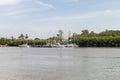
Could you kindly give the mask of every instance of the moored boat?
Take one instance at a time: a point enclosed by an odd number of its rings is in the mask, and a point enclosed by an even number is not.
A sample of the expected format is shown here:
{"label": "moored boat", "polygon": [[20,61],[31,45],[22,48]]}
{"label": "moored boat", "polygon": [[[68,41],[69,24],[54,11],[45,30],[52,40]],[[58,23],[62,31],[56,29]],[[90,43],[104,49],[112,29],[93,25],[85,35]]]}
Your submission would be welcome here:
{"label": "moored boat", "polygon": [[23,48],[27,48],[31,47],[27,44],[21,44],[23,45],[19,45],[19,47]]}
{"label": "moored boat", "polygon": [[66,44],[65,47],[68,48],[77,48],[79,46],[75,44]]}
{"label": "moored boat", "polygon": [[64,45],[59,44],[61,43],[57,43],[55,44],[51,47],[60,48],[64,48]]}
{"label": "moored boat", "polygon": [[79,46],[75,44],[63,44],[57,43],[55,44],[51,47],[58,48],[77,48]]}

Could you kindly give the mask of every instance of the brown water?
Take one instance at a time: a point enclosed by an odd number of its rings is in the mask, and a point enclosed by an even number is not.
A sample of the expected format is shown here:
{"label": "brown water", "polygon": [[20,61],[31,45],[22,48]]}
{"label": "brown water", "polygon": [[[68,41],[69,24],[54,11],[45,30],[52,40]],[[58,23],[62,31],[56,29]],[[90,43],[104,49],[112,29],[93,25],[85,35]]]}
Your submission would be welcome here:
{"label": "brown water", "polygon": [[119,80],[120,78],[120,49],[118,48],[79,48],[71,49],[49,48],[6,48],[0,48],[0,80]]}

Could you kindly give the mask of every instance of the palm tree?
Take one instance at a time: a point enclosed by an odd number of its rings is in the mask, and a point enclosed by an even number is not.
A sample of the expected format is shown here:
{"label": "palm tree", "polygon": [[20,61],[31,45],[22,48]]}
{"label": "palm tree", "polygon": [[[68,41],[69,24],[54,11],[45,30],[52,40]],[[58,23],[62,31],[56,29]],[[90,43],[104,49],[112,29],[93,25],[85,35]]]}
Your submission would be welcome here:
{"label": "palm tree", "polygon": [[25,36],[25,39],[28,39],[29,38],[27,33]]}
{"label": "palm tree", "polygon": [[63,37],[63,30],[58,30],[60,42],[62,41]]}
{"label": "palm tree", "polygon": [[17,38],[24,40],[24,35],[22,34]]}

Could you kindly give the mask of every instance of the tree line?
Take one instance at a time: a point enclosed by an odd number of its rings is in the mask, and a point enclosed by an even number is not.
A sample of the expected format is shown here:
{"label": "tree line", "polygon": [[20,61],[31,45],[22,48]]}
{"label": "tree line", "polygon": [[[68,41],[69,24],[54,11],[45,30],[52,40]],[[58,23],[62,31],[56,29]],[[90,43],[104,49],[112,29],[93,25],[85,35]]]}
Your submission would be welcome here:
{"label": "tree line", "polygon": [[19,38],[14,38],[13,36],[10,38],[0,38],[0,45],[3,46],[3,45],[8,46],[18,46],[22,44],[27,44],[32,46],[37,45],[41,45],[41,46],[45,45],[49,43],[50,45],[56,43],[67,44],[69,43],[76,44],[80,47],[120,47],[120,30],[107,30],[97,33],[93,32],[95,31],[90,31],[86,29],[84,30],[82,30],[80,34],[76,33],[73,33],[71,37],[70,35],[67,40],[64,40],[63,35],[64,31],[63,33],[63,30],[58,30],[58,34],[57,32],[56,36],[51,37],[47,39],[41,39],[37,38],[33,39],[29,39],[29,38],[28,34],[21,34],[17,37]]}
{"label": "tree line", "polygon": [[62,43],[63,37],[63,30],[58,30],[58,34],[57,32],[56,36],[51,37],[47,39],[42,39],[38,38],[30,39],[29,38],[28,34],[23,35],[25,34],[21,34],[17,37],[19,38],[14,38],[13,36],[10,38],[2,38],[4,37],[0,38],[0,46],[18,46],[23,44],[27,44],[31,46],[41,46],[49,44],[48,46],[54,44],[55,43],[59,43],[57,42]]}
{"label": "tree line", "polygon": [[74,33],[72,37],[71,36],[72,42],[73,43],[77,43],[75,44],[79,45],[79,47],[120,47],[120,30],[106,30],[102,32],[98,33],[96,33],[93,31],[90,32],[90,31],[86,29],[87,30],[83,30],[82,29],[81,34]]}
{"label": "tree line", "polygon": [[13,36],[10,38],[0,38],[0,46],[18,46],[23,44],[27,44],[32,46],[37,45],[46,45],[48,41],[47,39],[41,39],[37,38],[33,39],[29,39],[29,38],[28,34],[23,35],[25,34],[20,34],[22,35],[18,36],[18,38],[14,38]]}

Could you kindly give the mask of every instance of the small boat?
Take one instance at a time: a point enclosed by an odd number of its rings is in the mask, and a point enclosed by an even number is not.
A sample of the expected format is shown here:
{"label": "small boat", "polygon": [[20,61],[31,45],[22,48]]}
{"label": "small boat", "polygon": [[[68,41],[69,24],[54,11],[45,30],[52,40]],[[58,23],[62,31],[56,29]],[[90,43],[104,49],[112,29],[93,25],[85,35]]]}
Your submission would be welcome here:
{"label": "small boat", "polygon": [[68,48],[77,48],[79,46],[75,44],[66,44],[65,47]]}
{"label": "small boat", "polygon": [[57,43],[55,44],[51,47],[60,48],[64,48],[64,45],[59,44],[61,43]]}
{"label": "small boat", "polygon": [[19,45],[19,47],[23,48],[27,48],[31,47],[27,44],[21,44],[23,45]]}
{"label": "small boat", "polygon": [[57,43],[55,44],[51,47],[58,48],[77,48],[79,46],[75,44],[63,44]]}

